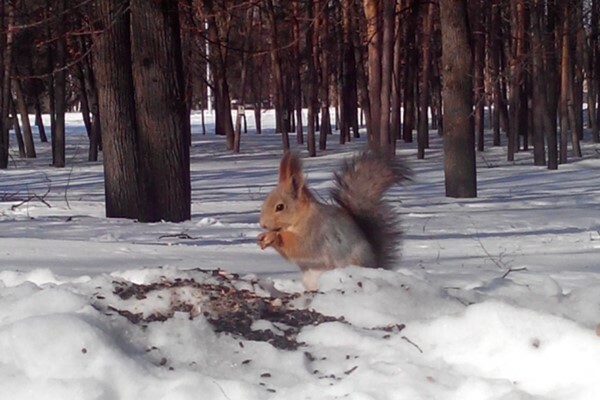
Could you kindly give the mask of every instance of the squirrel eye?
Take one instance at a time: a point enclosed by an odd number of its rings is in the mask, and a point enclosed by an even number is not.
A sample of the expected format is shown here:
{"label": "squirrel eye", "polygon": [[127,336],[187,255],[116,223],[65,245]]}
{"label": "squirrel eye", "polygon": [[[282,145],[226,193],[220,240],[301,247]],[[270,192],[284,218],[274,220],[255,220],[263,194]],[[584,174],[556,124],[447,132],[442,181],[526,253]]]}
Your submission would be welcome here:
{"label": "squirrel eye", "polygon": [[279,212],[283,210],[284,208],[284,204],[282,203],[280,203],[276,205],[275,210],[277,212]]}

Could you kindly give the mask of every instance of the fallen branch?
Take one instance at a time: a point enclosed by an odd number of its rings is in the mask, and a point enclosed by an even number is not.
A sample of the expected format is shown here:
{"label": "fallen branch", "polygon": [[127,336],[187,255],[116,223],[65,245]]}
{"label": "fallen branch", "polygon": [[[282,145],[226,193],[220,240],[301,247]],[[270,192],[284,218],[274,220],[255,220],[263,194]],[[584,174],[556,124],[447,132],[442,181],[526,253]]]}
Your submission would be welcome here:
{"label": "fallen branch", "polygon": [[528,271],[526,267],[522,267],[520,268],[510,268],[502,275],[502,279],[504,279],[512,272]]}
{"label": "fallen branch", "polygon": [[408,338],[409,337],[403,336],[402,335],[402,339],[406,341],[410,344],[412,345],[422,354],[424,353],[422,349],[415,343]]}
{"label": "fallen branch", "polygon": [[17,209],[23,205],[35,200],[39,201],[45,205],[49,208],[52,208],[50,204],[45,200],[46,196],[48,195],[50,191],[50,187],[49,186],[47,190],[42,196],[35,194],[31,195],[27,197],[28,198],[22,200],[18,203],[11,206],[11,210],[13,211]]}
{"label": "fallen branch", "polygon": [[180,239],[184,239],[191,240],[200,239],[197,237],[193,237],[188,234],[184,232],[180,232],[182,233],[172,234],[167,234],[159,236],[159,239],[171,238]]}

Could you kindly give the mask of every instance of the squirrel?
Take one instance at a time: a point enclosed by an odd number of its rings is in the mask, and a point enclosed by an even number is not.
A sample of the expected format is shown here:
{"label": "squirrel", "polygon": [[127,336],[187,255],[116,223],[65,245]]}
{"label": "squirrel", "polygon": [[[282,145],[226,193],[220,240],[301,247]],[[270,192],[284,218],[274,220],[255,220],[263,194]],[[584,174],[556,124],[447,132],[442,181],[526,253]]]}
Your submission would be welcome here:
{"label": "squirrel", "polygon": [[375,151],[365,151],[345,162],[335,176],[335,186],[330,193],[334,204],[326,204],[319,201],[307,186],[303,173],[301,160],[296,152],[286,151],[280,161],[278,184],[266,198],[261,208],[260,225],[267,231],[260,233],[257,239],[261,249],[272,247],[285,258],[298,265],[302,272],[303,283],[306,290],[313,291],[318,290],[318,280],[323,271],[354,265],[373,268],[392,269],[397,258],[402,233],[399,227],[399,216],[383,198],[383,194],[393,185],[409,179],[409,170],[398,159]]}

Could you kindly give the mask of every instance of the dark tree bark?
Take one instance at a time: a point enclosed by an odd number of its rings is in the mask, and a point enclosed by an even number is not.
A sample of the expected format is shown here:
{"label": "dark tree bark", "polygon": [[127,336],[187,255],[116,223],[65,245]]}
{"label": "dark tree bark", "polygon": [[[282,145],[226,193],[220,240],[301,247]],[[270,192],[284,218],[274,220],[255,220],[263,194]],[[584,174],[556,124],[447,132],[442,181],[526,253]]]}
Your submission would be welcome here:
{"label": "dark tree bark", "polygon": [[12,118],[12,125],[15,132],[15,137],[17,142],[19,153],[19,158],[25,158],[26,154],[25,153],[25,146],[21,129],[17,115],[18,114],[16,105],[14,99],[10,95],[9,104],[10,110]]}
{"label": "dark tree bark", "polygon": [[103,154],[105,190],[105,205],[107,217],[139,219],[143,221],[151,219],[151,206],[148,196],[147,182],[142,174],[141,154],[138,143],[138,130],[134,95],[133,74],[130,62],[122,62],[131,58],[130,25],[130,13],[123,8],[129,5],[121,0],[98,0],[97,4],[102,24],[95,29],[102,30],[95,38],[94,70],[97,78],[101,131],[103,136]]}
{"label": "dark tree bark", "polygon": [[570,97],[572,93],[570,86],[571,82],[571,64],[570,49],[571,45],[570,22],[570,11],[569,2],[564,1],[562,6],[561,13],[562,26],[561,33],[561,53],[560,76],[560,132],[559,161],[563,164],[568,162],[568,153],[569,131],[574,128],[570,125],[569,116],[569,107]]}
{"label": "dark tree bark", "polygon": [[392,154],[394,149],[392,145],[390,130],[390,120],[391,96],[393,80],[393,74],[395,19],[395,0],[387,0],[383,2],[382,12],[383,16],[383,21],[382,25],[383,29],[381,51],[381,86],[380,101],[381,107],[379,141],[380,149],[385,153]]}
{"label": "dark tree bark", "polygon": [[511,26],[513,38],[513,43],[511,47],[510,72],[510,97],[509,122],[510,128],[508,134],[508,146],[507,157],[508,161],[514,161],[515,152],[519,149],[519,138],[526,136],[525,124],[523,108],[527,106],[523,102],[523,90],[524,74],[523,67],[526,47],[525,30],[526,13],[525,0],[511,0]]}
{"label": "dark tree bark", "polygon": [[278,21],[274,5],[272,0],[266,0],[270,34],[270,44],[271,66],[274,83],[274,90],[276,121],[276,131],[282,134],[282,142],[284,151],[289,150],[290,146],[288,134],[290,130],[289,112],[286,107],[286,102],[284,96],[285,89],[283,71],[283,62],[278,42],[279,32]]}
{"label": "dark tree bark", "polygon": [[6,36],[9,30],[6,29],[6,23],[5,19],[6,13],[6,6],[4,1],[0,0],[0,169],[6,169],[8,166],[8,148],[9,144],[8,127],[8,115],[7,108],[5,105],[4,94],[6,86],[5,72],[6,70],[5,66],[7,47],[7,38]]}
{"label": "dark tree bark", "polygon": [[463,0],[440,0],[440,6],[442,41],[443,97],[444,111],[444,159],[446,197],[476,197],[477,193],[475,158],[475,151],[473,117],[472,72],[472,61],[467,18],[467,2]]}
{"label": "dark tree bark", "polygon": [[0,82],[1,87],[0,96],[0,169],[4,169],[8,168],[9,158],[9,134],[10,124],[9,120],[10,98],[10,75],[12,63],[13,32],[14,18],[14,8],[10,3],[0,0]]}
{"label": "dark tree bark", "polygon": [[331,118],[329,110],[329,61],[327,44],[329,27],[327,7],[327,1],[321,0],[315,0],[315,17],[318,22],[315,23],[316,28],[315,49],[315,57],[319,60],[316,65],[320,65],[319,90],[319,96],[321,121],[319,133],[319,150],[324,151],[327,147],[327,137],[332,133],[331,124]]}
{"label": "dark tree bark", "polygon": [[[597,129],[593,131],[593,138],[594,142],[600,142],[600,104],[598,104],[600,101],[600,28],[598,23],[591,23],[591,30],[590,45],[591,47],[590,74],[593,78],[593,89],[590,93],[592,97],[589,102],[595,104],[595,118]],[[591,21],[600,21],[600,0],[592,0],[592,8]]]}
{"label": "dark tree bark", "polygon": [[65,24],[66,22],[65,14],[66,7],[65,0],[58,0],[56,3],[56,13],[60,16],[57,31],[59,35],[56,45],[56,59],[54,77],[54,102],[55,128],[52,132],[53,166],[59,168],[65,167],[66,161],[66,157],[65,152],[66,148],[65,137],[65,114],[67,110],[66,99],[66,50]]}
{"label": "dark tree bark", "polygon": [[228,64],[227,44],[221,42],[220,35],[221,30],[226,32],[230,29],[231,20],[228,16],[218,12],[218,7],[214,4],[213,0],[203,0],[204,10],[206,17],[208,28],[207,34],[209,43],[210,53],[208,57],[211,69],[212,77],[212,84],[214,99],[215,123],[215,133],[219,135],[224,135],[226,139],[226,148],[232,151],[234,144],[234,130],[231,112],[231,103],[229,85],[226,73]]}
{"label": "dark tree bark", "polygon": [[[365,69],[364,46],[360,38],[360,32],[358,29],[351,32],[354,50],[354,57],[356,65],[356,69],[357,81],[356,79],[358,97],[357,97],[360,108],[361,124],[362,124],[364,115],[365,124],[368,130],[371,125],[371,109],[369,97],[369,86],[367,72]],[[357,19],[355,7],[351,7],[350,9],[353,15],[353,20]],[[360,137],[358,130],[354,134],[355,139]]]}
{"label": "dark tree bark", "polygon": [[357,69],[355,59],[355,50],[352,38],[352,31],[353,27],[352,20],[352,0],[342,0],[342,33],[340,80],[340,143],[344,143],[351,140],[350,130],[354,131],[354,135],[358,135],[358,120]]}
{"label": "dark tree bark", "polygon": [[422,63],[419,104],[419,116],[417,136],[418,149],[417,154],[418,159],[425,159],[425,150],[428,146],[429,128],[428,113],[430,98],[430,94],[429,83],[431,79],[432,64],[432,58],[431,39],[433,32],[433,4],[429,3],[424,3],[421,5],[422,11],[423,24],[422,31],[422,53],[421,57]]}
{"label": "dark tree bark", "polygon": [[416,40],[416,32],[418,28],[418,8],[415,0],[405,0],[404,4],[409,14],[404,25],[404,36],[405,58],[403,76],[403,103],[404,107],[402,133],[404,142],[413,143],[413,131],[416,125],[417,103],[416,90],[419,86],[415,83],[418,81],[418,52]]}
{"label": "dark tree bark", "polygon": [[[245,28],[241,28],[240,33],[243,38],[242,49],[242,53],[240,61],[240,89],[239,102],[236,114],[236,121],[234,131],[234,145],[233,150],[236,154],[240,152],[241,144],[241,140],[242,120],[245,126],[245,119],[246,121],[245,110],[247,85],[247,79],[248,71],[251,67],[250,55],[251,45],[250,29]],[[250,21],[252,16],[250,10],[248,13],[248,20]]]}
{"label": "dark tree bark", "polygon": [[473,80],[474,90],[474,126],[476,138],[477,150],[484,151],[484,104],[485,100],[484,93],[484,79],[485,57],[485,37],[484,20],[487,7],[481,0],[471,0],[470,2],[472,13],[472,20],[474,56],[473,66],[474,70]]}
{"label": "dark tree bark", "polygon": [[16,105],[17,110],[21,117],[22,124],[23,130],[24,148],[25,152],[24,156],[27,158],[36,158],[36,154],[31,125],[29,120],[27,106],[20,81],[14,79],[12,83],[14,88]]}
{"label": "dark tree bark", "polygon": [[[599,78],[594,76],[593,62],[595,41],[599,40],[593,37],[593,33],[591,33],[584,38],[583,43],[584,47],[583,52],[583,59],[585,75],[585,80],[587,89],[588,121],[588,127],[590,128],[593,142],[596,143],[600,142],[600,128],[598,123],[596,101],[597,89],[596,80]],[[592,24],[590,31],[594,32],[597,36],[597,24]],[[598,19],[594,20],[592,16],[592,21],[598,21]]]}
{"label": "dark tree bark", "polygon": [[233,150],[235,153],[239,153],[241,148],[241,140],[242,120],[246,121],[245,120],[245,94],[247,82],[248,57],[247,56],[248,53],[244,52],[241,63],[241,77],[240,75],[241,93],[240,100],[236,114],[236,121],[234,131],[234,145]]}
{"label": "dark tree bark", "polygon": [[45,143],[48,141],[42,116],[41,104],[40,103],[39,97],[36,96],[34,105],[35,109],[35,123],[38,128],[39,133],[40,137],[40,142]]}
{"label": "dark tree bark", "polygon": [[302,111],[303,106],[302,95],[302,83],[300,70],[301,68],[301,54],[300,43],[301,39],[300,22],[300,0],[295,0],[292,2],[293,24],[293,38],[294,42],[293,49],[294,54],[293,77],[294,83],[293,87],[295,107],[296,125],[296,134],[297,144],[304,144],[303,124]]}
{"label": "dark tree bark", "polygon": [[584,136],[583,127],[584,107],[583,95],[584,73],[584,60],[585,36],[584,29],[583,6],[584,0],[575,0],[573,4],[574,9],[571,15],[573,22],[574,29],[572,31],[574,44],[573,53],[573,73],[572,77],[573,81],[571,88],[572,92],[571,98],[573,99],[571,111],[573,116],[575,130],[572,136],[572,143],[575,157],[582,157],[580,142]]}
{"label": "dark tree bark", "polygon": [[559,81],[558,68],[557,48],[556,46],[558,35],[558,27],[556,23],[556,5],[554,0],[549,0],[547,7],[546,24],[543,39],[544,61],[544,69],[546,78],[547,106],[547,115],[545,119],[548,123],[548,127],[546,131],[546,139],[548,154],[548,169],[555,171],[558,167],[559,156],[558,151],[558,126],[557,124],[559,95],[557,82]]}
{"label": "dark tree bark", "polygon": [[366,19],[367,28],[368,78],[368,92],[370,109],[369,112],[370,115],[367,121],[367,131],[369,147],[375,149],[379,148],[380,137],[381,93],[382,78],[381,67],[381,31],[380,16],[381,14],[378,0],[363,0],[364,12]]}
{"label": "dark tree bark", "polygon": [[84,124],[86,128],[86,132],[88,136],[88,139],[91,138],[92,122],[90,114],[90,109],[88,97],[85,88],[85,84],[83,79],[83,75],[81,69],[81,63],[74,68],[73,74],[76,78],[78,80],[80,105],[80,110]]}
{"label": "dark tree bark", "polygon": [[[88,132],[89,138],[88,161],[98,161],[98,152],[101,147],[101,136],[99,118],[98,96],[95,78],[92,65],[91,55],[89,55],[80,62],[80,76],[83,92],[82,97],[87,99],[88,107],[88,112],[86,114],[90,120],[90,126]],[[86,40],[82,39],[81,42],[84,51],[88,50],[90,45]]]}
{"label": "dark tree bark", "polygon": [[569,108],[570,119],[572,120],[571,142],[574,156],[579,158],[582,157],[582,152],[580,142],[583,138],[583,50],[585,40],[583,30],[583,0],[572,1],[571,23],[572,27],[571,32],[574,46],[571,50],[571,68],[572,68],[570,89],[571,89]]}
{"label": "dark tree bark", "polygon": [[140,148],[141,154],[146,156],[142,159],[144,176],[150,187],[151,220],[156,221],[165,220],[176,222],[191,219],[191,196],[189,144],[190,140],[189,111],[186,104],[178,4],[169,0],[152,1],[142,0],[131,0],[132,68]]}
{"label": "dark tree bark", "polygon": [[402,30],[403,32],[402,21],[402,1],[396,3],[396,31],[394,37],[394,54],[392,87],[392,91],[390,123],[390,135],[394,149],[401,135],[401,131],[402,93],[402,62],[403,56],[402,51],[403,39]]}
{"label": "dark tree bark", "polygon": [[308,0],[306,5],[308,26],[306,30],[306,49],[308,69],[307,86],[308,111],[307,116],[307,147],[310,158],[317,156],[316,149],[316,115],[315,111],[317,103],[317,89],[316,85],[317,81],[317,77],[314,53],[315,50],[313,41],[314,35],[314,30],[312,22],[314,17],[313,10],[313,0]]}
{"label": "dark tree bark", "polygon": [[544,69],[543,48],[543,31],[544,21],[543,17],[544,11],[542,0],[534,0],[530,7],[530,27],[532,55],[531,53],[532,73],[532,119],[534,154],[534,165],[546,165],[544,141],[545,136],[544,132],[551,129],[550,123],[547,119],[549,115],[548,110],[547,95]]}
{"label": "dark tree bark", "polygon": [[492,122],[493,132],[492,136],[493,146],[501,146],[501,135],[500,131],[501,123],[501,115],[503,111],[506,112],[506,103],[504,100],[504,95],[502,90],[500,69],[501,65],[502,48],[501,29],[501,0],[493,0],[490,13],[490,32],[488,37],[490,66],[492,83],[493,109],[493,118]]}

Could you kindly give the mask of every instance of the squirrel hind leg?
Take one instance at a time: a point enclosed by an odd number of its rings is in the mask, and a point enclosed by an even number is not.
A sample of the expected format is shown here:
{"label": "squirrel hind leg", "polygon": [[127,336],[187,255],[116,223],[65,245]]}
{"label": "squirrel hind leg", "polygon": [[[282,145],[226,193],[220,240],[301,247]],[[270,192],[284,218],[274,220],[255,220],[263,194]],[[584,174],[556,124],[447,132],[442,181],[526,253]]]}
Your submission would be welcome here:
{"label": "squirrel hind leg", "polygon": [[312,269],[307,269],[302,271],[302,278],[303,284],[307,292],[308,291],[317,291],[319,286],[318,283],[319,279],[323,272],[322,270]]}

